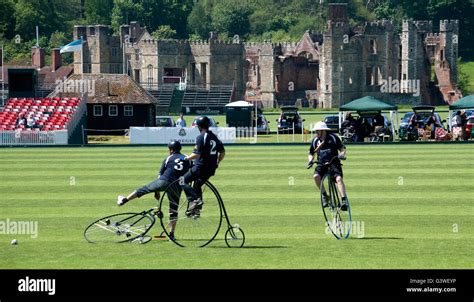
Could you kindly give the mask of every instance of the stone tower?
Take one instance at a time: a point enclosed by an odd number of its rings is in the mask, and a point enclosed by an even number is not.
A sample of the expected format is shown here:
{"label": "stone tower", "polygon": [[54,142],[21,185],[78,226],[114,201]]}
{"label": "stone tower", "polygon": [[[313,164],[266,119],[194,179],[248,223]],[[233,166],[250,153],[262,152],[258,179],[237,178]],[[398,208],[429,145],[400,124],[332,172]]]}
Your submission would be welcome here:
{"label": "stone tower", "polygon": [[[444,60],[448,63],[450,71],[450,78],[452,83],[457,83],[457,71],[458,43],[459,27],[458,20],[440,20],[440,33],[445,44],[444,51]],[[443,58],[440,59],[443,60]]]}
{"label": "stone tower", "polygon": [[[426,36],[432,32],[432,21],[418,21],[404,20],[401,38],[402,49],[401,68],[401,80],[402,92],[408,93],[409,85],[407,81],[419,80],[422,88],[427,86],[427,82],[429,82],[430,68],[428,63],[424,45],[424,40]],[[420,99],[424,99],[428,98],[426,89],[422,89]]]}
{"label": "stone tower", "polygon": [[[115,74],[122,73],[123,60],[122,49],[119,38],[111,35],[109,26],[103,25],[97,25],[85,26],[79,25],[74,27],[74,39],[76,40],[81,38],[84,40],[83,49],[83,58],[81,59],[81,53],[79,52],[74,53],[74,74],[89,73],[113,73]],[[81,69],[81,61],[83,62],[83,72]]]}
{"label": "stone tower", "polygon": [[320,102],[319,106],[323,108],[330,108],[339,106],[340,102],[341,84],[337,79],[341,77],[341,66],[338,60],[340,58],[343,51],[343,45],[345,40],[349,39],[349,35],[350,29],[347,18],[347,4],[330,4],[329,9],[329,17],[323,37],[323,41],[321,59],[319,71],[320,81]]}

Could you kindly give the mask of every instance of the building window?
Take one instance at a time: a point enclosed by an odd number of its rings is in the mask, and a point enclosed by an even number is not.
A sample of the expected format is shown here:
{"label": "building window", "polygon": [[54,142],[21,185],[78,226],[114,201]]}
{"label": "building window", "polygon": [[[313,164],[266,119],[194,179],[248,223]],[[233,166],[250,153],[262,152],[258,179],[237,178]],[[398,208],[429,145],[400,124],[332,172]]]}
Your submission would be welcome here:
{"label": "building window", "polygon": [[116,105],[109,105],[109,116],[118,116],[118,106]]}
{"label": "building window", "polygon": [[139,83],[140,83],[140,69],[135,69],[134,72],[134,77],[136,82]]}
{"label": "building window", "polygon": [[118,56],[118,47],[112,47],[111,50],[111,55],[113,58],[117,58]]}
{"label": "building window", "polygon": [[377,52],[376,45],[376,40],[372,39],[370,41],[369,53],[374,54],[378,53]]}
{"label": "building window", "polygon": [[203,86],[206,86],[207,84],[207,63],[201,63],[201,72],[202,82]]}
{"label": "building window", "polygon": [[196,79],[196,65],[195,63],[191,63],[191,84],[194,85],[195,85]]}
{"label": "building window", "polygon": [[133,116],[133,105],[125,105],[124,108],[124,116]]}
{"label": "building window", "polygon": [[94,105],[93,108],[93,116],[103,116],[103,114],[102,105]]}
{"label": "building window", "polygon": [[135,60],[138,61],[140,60],[140,49],[135,49]]}
{"label": "building window", "polygon": [[148,84],[150,87],[153,83],[153,67],[150,63],[147,67],[148,77]]}
{"label": "building window", "polygon": [[373,73],[374,75],[374,85],[379,86],[381,82],[381,71],[380,67],[374,67]]}
{"label": "building window", "polygon": [[373,78],[372,69],[373,68],[370,67],[366,68],[366,86],[370,86],[373,85]]}
{"label": "building window", "polygon": [[91,36],[95,36],[95,27],[89,27],[89,35]]}

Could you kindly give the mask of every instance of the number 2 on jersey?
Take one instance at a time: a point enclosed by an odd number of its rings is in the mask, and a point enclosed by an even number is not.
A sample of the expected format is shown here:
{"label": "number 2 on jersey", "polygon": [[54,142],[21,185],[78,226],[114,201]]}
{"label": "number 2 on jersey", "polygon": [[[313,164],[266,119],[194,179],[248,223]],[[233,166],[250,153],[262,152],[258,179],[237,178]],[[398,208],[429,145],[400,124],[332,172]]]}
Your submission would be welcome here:
{"label": "number 2 on jersey", "polygon": [[217,144],[214,140],[210,140],[211,147],[210,154],[211,155],[215,155],[217,153],[216,148]]}

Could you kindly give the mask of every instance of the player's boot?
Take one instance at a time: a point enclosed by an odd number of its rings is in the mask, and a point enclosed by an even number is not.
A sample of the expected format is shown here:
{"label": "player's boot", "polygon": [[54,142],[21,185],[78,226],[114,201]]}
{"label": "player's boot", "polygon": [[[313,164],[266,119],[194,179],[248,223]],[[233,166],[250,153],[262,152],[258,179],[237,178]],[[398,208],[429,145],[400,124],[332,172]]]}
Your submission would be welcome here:
{"label": "player's boot", "polygon": [[341,203],[341,207],[340,207],[342,211],[347,211],[349,205],[348,202],[347,197],[343,198],[342,197]]}
{"label": "player's boot", "polygon": [[124,205],[124,204],[129,201],[126,198],[126,197],[119,195],[117,198],[117,205],[120,206]]}
{"label": "player's boot", "polygon": [[199,218],[200,213],[200,209],[202,209],[203,201],[199,198],[195,200],[189,203],[187,211],[185,213],[187,217],[196,216],[196,213]]}

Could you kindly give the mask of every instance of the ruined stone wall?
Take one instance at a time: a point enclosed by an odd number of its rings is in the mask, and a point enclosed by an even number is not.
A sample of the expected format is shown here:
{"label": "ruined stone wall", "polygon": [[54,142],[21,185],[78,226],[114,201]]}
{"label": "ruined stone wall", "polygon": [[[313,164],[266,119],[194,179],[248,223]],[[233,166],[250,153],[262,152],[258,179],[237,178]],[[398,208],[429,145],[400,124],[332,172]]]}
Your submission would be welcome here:
{"label": "ruined stone wall", "polygon": [[317,88],[319,66],[318,64],[310,63],[306,57],[290,57],[282,60],[277,60],[275,66],[275,72],[280,75],[276,94],[276,98],[279,104],[289,104],[293,105],[298,99],[306,99],[306,90],[316,90]]}
{"label": "ruined stone wall", "polygon": [[[275,82],[278,75],[274,71],[275,58],[278,53],[281,52],[281,47],[278,45],[270,42],[252,43],[253,42],[244,44],[245,53],[247,60],[257,62],[257,73],[254,80],[259,79],[259,86],[256,82],[254,85],[257,86],[257,93],[259,93],[259,98],[262,102],[264,106],[273,107],[275,99]],[[246,64],[247,68],[244,69],[244,75],[249,73],[248,67],[251,66]],[[244,81],[246,82],[250,79],[244,76]]]}
{"label": "ruined stone wall", "polygon": [[245,88],[244,69],[245,55],[243,43],[235,43],[223,41],[210,41],[210,73],[209,77],[211,85],[231,85],[235,82],[237,93],[237,98],[242,99]]}

